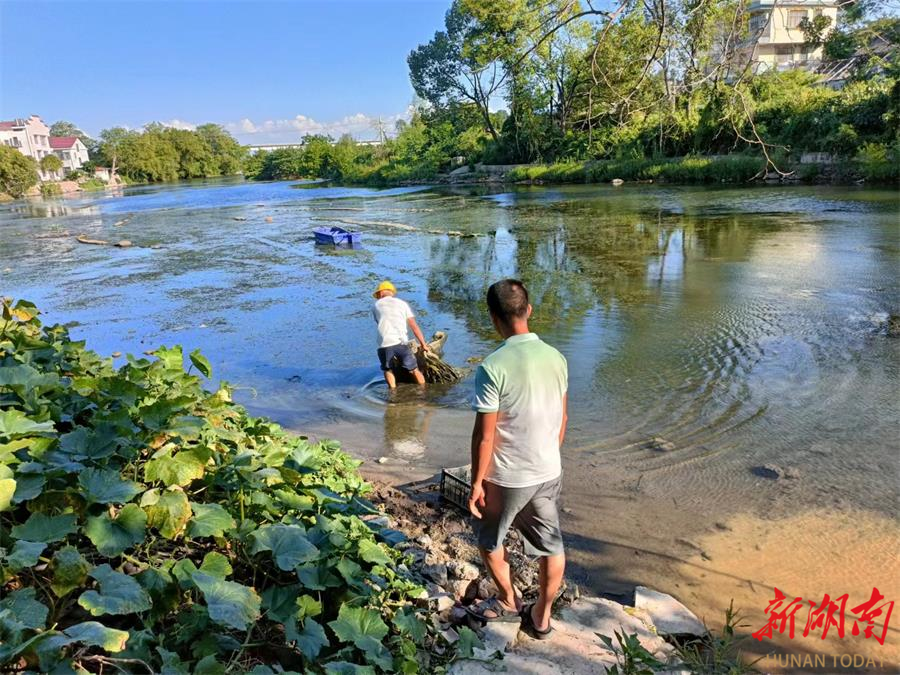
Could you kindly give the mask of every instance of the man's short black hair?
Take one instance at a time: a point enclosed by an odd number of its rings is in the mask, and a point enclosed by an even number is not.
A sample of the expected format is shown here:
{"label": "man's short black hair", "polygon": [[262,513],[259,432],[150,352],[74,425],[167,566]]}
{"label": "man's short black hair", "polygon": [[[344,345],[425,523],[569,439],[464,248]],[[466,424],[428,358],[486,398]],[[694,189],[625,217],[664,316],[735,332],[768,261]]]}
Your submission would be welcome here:
{"label": "man's short black hair", "polygon": [[526,318],[529,304],[529,298],[527,290],[521,281],[514,279],[505,279],[492,284],[489,288],[487,294],[487,304],[490,312],[502,322],[508,324],[515,319]]}

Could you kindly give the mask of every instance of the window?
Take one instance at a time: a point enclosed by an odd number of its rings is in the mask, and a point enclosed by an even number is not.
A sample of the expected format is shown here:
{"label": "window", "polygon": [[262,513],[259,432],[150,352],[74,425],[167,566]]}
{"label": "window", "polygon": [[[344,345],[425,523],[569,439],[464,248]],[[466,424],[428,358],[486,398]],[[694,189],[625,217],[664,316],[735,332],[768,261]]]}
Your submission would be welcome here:
{"label": "window", "polygon": [[807,10],[790,10],[788,13],[788,29],[795,29],[799,28],[802,21],[807,18]]}

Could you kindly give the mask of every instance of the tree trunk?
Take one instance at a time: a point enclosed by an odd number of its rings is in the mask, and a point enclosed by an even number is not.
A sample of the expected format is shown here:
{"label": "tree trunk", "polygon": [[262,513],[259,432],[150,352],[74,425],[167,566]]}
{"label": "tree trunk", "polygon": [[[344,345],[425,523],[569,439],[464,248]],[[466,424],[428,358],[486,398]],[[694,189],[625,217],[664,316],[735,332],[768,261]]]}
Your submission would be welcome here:
{"label": "tree trunk", "polygon": [[[437,331],[433,335],[429,345],[430,352],[425,354],[415,339],[408,344],[415,356],[420,370],[428,383],[454,383],[460,380],[463,374],[460,370],[446,363],[442,358],[444,345],[447,339],[447,334],[442,331]],[[391,368],[398,382],[415,382],[410,374],[398,364],[392,363]]]}

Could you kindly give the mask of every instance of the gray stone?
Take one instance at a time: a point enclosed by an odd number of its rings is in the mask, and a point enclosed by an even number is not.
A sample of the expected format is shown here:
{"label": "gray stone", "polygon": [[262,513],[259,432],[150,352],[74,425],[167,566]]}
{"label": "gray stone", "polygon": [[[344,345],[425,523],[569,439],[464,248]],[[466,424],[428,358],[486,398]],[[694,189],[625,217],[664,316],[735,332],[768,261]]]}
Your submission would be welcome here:
{"label": "gray stone", "polygon": [[448,628],[441,632],[441,637],[449,644],[453,644],[459,640],[459,636],[456,630],[452,628]]}
{"label": "gray stone", "polygon": [[479,579],[477,594],[476,598],[484,599],[495,596],[498,591],[493,581],[488,578]]}
{"label": "gray stone", "polygon": [[423,534],[416,538],[415,542],[423,547],[427,548],[431,546],[433,542],[431,537],[427,534]]}
{"label": "gray stone", "polygon": [[518,638],[520,625],[519,622],[507,622],[495,621],[487,623],[481,632],[481,639],[484,645],[484,649],[475,649],[474,654],[476,658],[480,658],[487,659],[496,652],[504,653],[516,644]]}
{"label": "gray stone", "polygon": [[134,244],[129,240],[121,240],[114,245],[121,248],[131,247]]}
{"label": "gray stone", "polygon": [[646,612],[659,633],[670,635],[687,635],[702,636],[707,634],[707,629],[699,619],[686,607],[672,596],[641,586],[637,586],[635,592],[635,607]]}
{"label": "gray stone", "polygon": [[451,610],[455,604],[455,599],[450,594],[444,593],[438,593],[431,596],[429,599],[435,602],[439,613]]}
{"label": "gray stone", "polygon": [[445,588],[448,584],[447,566],[443,564],[427,564],[420,567],[420,571],[422,575],[433,581],[438,585]]}
{"label": "gray stone", "polygon": [[463,561],[450,561],[447,566],[448,572],[451,578],[462,580],[473,580],[478,578],[480,574],[479,568],[470,563]]}

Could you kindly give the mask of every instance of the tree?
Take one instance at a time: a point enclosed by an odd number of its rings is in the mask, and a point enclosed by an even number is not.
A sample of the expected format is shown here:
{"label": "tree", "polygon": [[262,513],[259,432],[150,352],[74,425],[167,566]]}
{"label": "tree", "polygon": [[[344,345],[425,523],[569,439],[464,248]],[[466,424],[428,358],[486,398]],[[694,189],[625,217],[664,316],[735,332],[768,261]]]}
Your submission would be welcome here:
{"label": "tree", "polygon": [[27,157],[11,147],[0,145],[0,190],[14,198],[20,198],[32,187],[39,182],[38,166],[34,159]]}
{"label": "tree", "polygon": [[209,123],[197,127],[196,132],[209,146],[218,164],[218,175],[232,175],[240,172],[242,163],[246,155],[246,150],[220,125]]}
{"label": "tree", "polygon": [[476,105],[481,114],[485,128],[496,141],[499,136],[490,117],[490,105],[492,98],[499,90],[503,82],[502,65],[495,52],[472,43],[472,38],[477,35],[478,25],[473,16],[464,10],[459,0],[455,0],[445,17],[445,31],[437,31],[429,43],[421,45],[411,52],[407,58],[411,82],[417,94],[435,107],[468,100]]}
{"label": "tree", "polygon": [[99,152],[101,157],[110,167],[110,175],[114,177],[117,173],[119,157],[121,151],[126,142],[133,139],[139,133],[122,127],[114,127],[100,132],[100,139]]}
{"label": "tree", "polygon": [[40,167],[43,172],[52,174],[58,171],[62,168],[63,164],[60,158],[54,154],[50,154],[43,157],[40,161]]}

